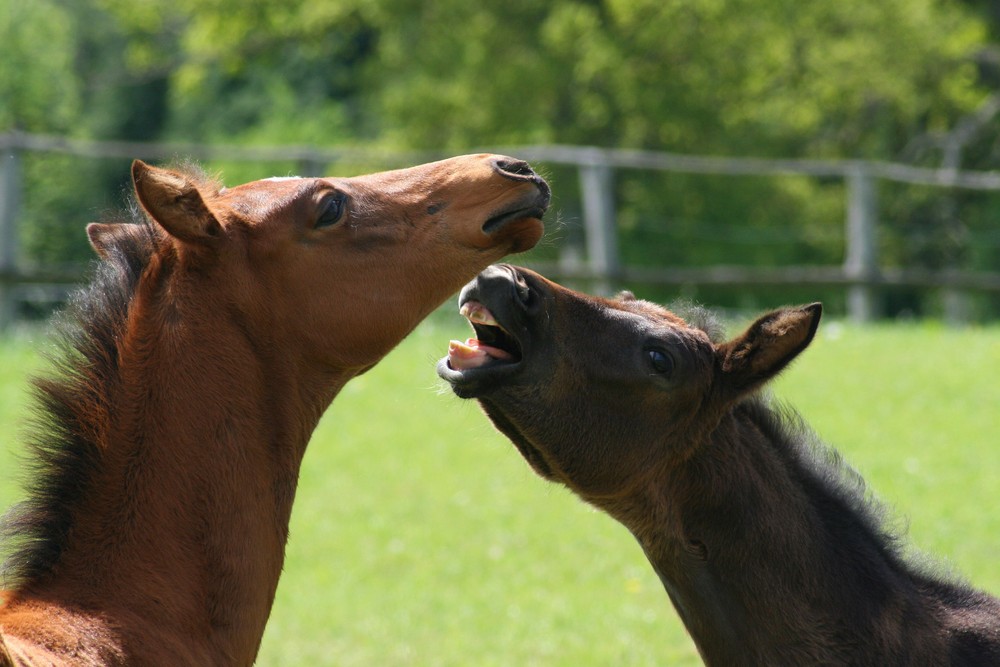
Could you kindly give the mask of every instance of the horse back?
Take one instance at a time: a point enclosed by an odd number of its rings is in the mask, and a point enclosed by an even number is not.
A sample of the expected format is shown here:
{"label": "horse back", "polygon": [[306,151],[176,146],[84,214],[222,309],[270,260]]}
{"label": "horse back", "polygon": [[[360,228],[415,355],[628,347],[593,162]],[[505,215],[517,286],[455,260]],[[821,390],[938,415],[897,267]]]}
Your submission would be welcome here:
{"label": "horse back", "polygon": [[958,667],[989,665],[1000,665],[1000,599],[961,584],[943,584],[935,583],[930,586],[930,595],[940,605],[944,630],[947,634],[947,645],[949,664]]}

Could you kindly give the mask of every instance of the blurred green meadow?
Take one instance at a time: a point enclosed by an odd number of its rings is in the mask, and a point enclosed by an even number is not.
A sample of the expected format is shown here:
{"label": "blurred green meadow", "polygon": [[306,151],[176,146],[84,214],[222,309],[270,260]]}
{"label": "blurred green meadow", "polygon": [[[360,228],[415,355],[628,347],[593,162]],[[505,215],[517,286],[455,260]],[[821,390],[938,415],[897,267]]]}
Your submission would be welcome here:
{"label": "blurred green meadow", "polygon": [[[444,388],[433,371],[450,338],[467,336],[467,327],[449,306],[423,324],[374,370],[350,383],[336,400],[313,437],[303,465],[284,573],[257,663],[264,666],[516,666],[697,665],[701,663],[658,582],[628,531],[558,487],[538,480],[472,402],[462,402]],[[911,542],[984,589],[1000,595],[1000,492],[1000,327],[951,329],[932,324],[894,324],[860,327],[825,320],[815,343],[773,386],[778,397],[794,405],[826,441],[836,446],[908,525]],[[45,344],[39,332],[0,340],[0,506],[17,499],[17,427],[26,417],[26,375],[42,366],[36,351]]]}

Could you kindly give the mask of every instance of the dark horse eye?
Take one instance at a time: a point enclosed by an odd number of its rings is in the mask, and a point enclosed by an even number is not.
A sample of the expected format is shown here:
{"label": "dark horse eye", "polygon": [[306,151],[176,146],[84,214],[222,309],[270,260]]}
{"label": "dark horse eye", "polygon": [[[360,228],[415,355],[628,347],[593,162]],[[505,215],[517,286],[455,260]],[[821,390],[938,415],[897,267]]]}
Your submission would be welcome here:
{"label": "dark horse eye", "polygon": [[674,371],[674,359],[666,352],[659,349],[647,349],[646,354],[651,366],[659,374],[669,376]]}
{"label": "dark horse eye", "polygon": [[320,211],[315,226],[316,229],[332,226],[341,220],[346,209],[344,196],[338,193],[324,198],[320,204]]}

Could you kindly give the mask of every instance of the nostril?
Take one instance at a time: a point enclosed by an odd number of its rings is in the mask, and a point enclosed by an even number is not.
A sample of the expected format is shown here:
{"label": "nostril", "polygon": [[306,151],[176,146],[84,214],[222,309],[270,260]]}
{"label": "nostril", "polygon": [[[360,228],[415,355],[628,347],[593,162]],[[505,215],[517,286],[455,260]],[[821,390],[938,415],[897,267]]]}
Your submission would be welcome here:
{"label": "nostril", "polygon": [[518,180],[533,179],[537,178],[537,176],[529,164],[525,161],[508,158],[496,158],[493,163],[494,168],[500,175]]}
{"label": "nostril", "polygon": [[514,271],[514,284],[516,296],[521,304],[526,307],[530,306],[533,301],[533,294],[530,287],[520,273]]}

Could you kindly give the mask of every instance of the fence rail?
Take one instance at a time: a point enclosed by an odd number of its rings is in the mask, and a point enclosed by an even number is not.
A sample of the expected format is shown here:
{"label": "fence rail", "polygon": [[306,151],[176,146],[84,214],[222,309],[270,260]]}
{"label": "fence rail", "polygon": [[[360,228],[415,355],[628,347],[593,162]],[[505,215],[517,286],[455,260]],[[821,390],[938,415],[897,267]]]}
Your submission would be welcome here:
{"label": "fence rail", "polygon": [[799,159],[780,159],[710,156],[698,156],[638,150],[556,145],[520,146],[515,149],[519,157],[553,163],[572,165],[605,166],[620,169],[643,169],[702,174],[733,175],[807,175],[817,177],[847,177],[851,172],[860,168],[874,177],[904,183],[973,189],[1000,190],[1000,173],[967,171],[942,168],[926,168],[890,162],[840,159],[821,160]]}
{"label": "fence rail", "polygon": [[[772,159],[685,155],[650,151],[557,145],[490,147],[491,152],[510,153],[531,161],[574,167],[579,175],[585,255],[582,261],[536,262],[535,267],[561,279],[586,279],[605,291],[618,281],[667,285],[771,286],[794,285],[844,286],[850,318],[864,321],[876,316],[875,291],[888,286],[944,288],[953,304],[965,290],[1000,292],[1000,272],[941,271],[881,268],[877,252],[877,180],[941,187],[1000,191],[1000,173],[926,168],[876,161]],[[844,261],[841,265],[768,267],[716,266],[689,268],[646,268],[622,266],[618,249],[613,176],[617,170],[653,170],[684,173],[738,176],[793,175],[843,179],[846,188]],[[396,167],[445,157],[442,151],[389,151],[368,149],[291,146],[268,147],[82,140],[65,137],[13,132],[0,135],[0,328],[12,318],[13,292],[27,285],[55,285],[77,283],[83,272],[57,269],[27,269],[17,259],[16,226],[21,204],[21,156],[26,152],[58,153],[93,158],[191,159],[297,163],[303,175],[319,175],[327,164],[347,161]]]}
{"label": "fence rail", "polygon": [[[948,271],[937,271],[918,269],[884,269],[874,276],[863,278],[848,276],[841,267],[811,266],[755,267],[729,265],[717,265],[708,267],[657,268],[639,267],[627,267],[620,270],[615,279],[627,284],[727,286],[832,286],[909,287],[1000,292],[1000,273]],[[558,275],[565,279],[589,281],[603,281],[608,277],[583,267],[571,267],[555,262],[532,262],[532,268],[547,274]]]}

